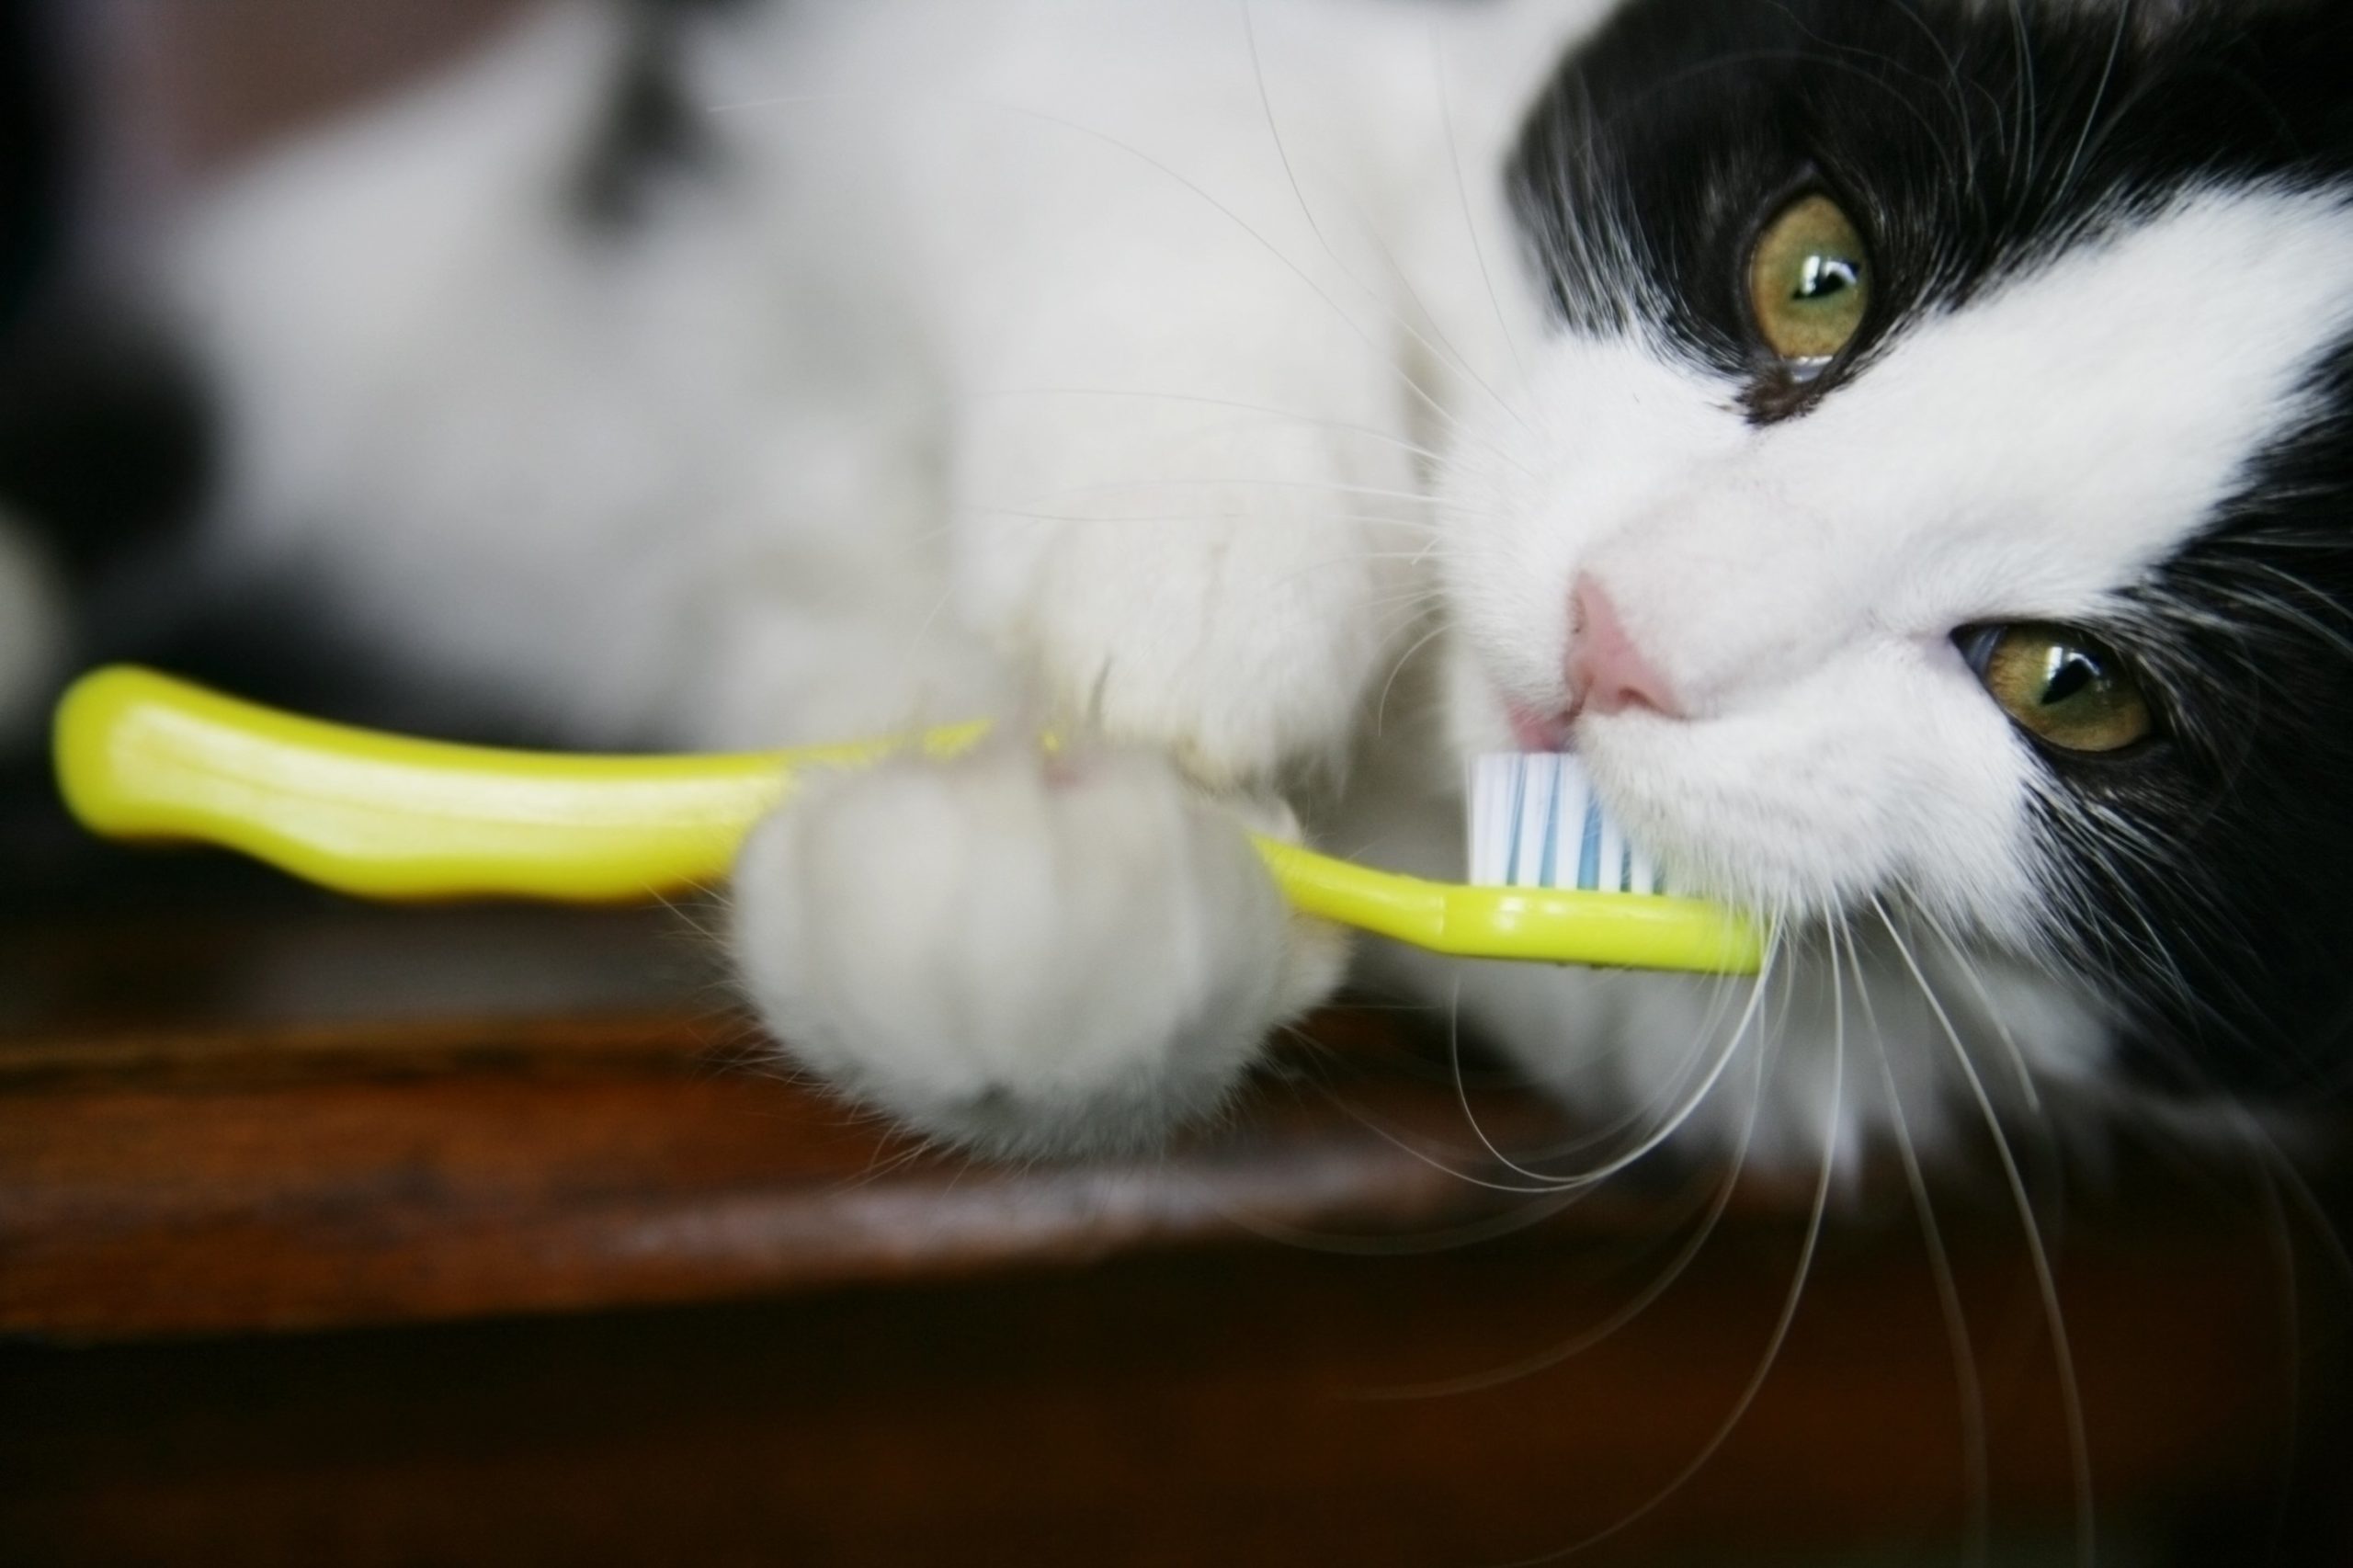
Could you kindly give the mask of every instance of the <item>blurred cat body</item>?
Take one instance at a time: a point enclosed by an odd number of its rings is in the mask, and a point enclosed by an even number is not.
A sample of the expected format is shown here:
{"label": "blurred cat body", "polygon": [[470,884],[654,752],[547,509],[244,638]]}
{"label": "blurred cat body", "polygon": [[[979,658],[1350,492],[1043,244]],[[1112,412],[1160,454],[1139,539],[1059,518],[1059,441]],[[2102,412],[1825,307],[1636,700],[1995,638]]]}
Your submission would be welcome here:
{"label": "blurred cat body", "polygon": [[[768,746],[983,715],[1078,724],[1100,740],[1051,765],[1013,738],[952,766],[908,763],[816,787],[755,835],[737,874],[732,939],[749,995],[802,1065],[926,1131],[1006,1153],[1142,1144],[1222,1105],[1278,1027],[1331,994],[1349,962],[1337,936],[1287,914],[1241,836],[1245,820],[1427,875],[1459,876],[1461,758],[1525,744],[1571,744],[1680,883],[1777,917],[1783,940],[1761,986],[1366,956],[1367,974],[1461,1011],[1539,1077],[1653,1142],[1678,1131],[1784,1159],[1835,1156],[1891,1128],[1924,1140],[2051,1089],[2121,1100],[2130,1053],[2178,1079],[2280,1080],[2335,1051],[2348,841],[2297,799],[2353,742],[2235,729],[2233,702],[2304,709],[2353,693],[2341,512],[2353,275],[2345,117],[2305,103],[2348,46],[2322,12],[1951,4],[1368,0],[807,0],[774,6],[557,7],[446,80],[275,156],[202,205],[164,280],[227,412],[228,457],[206,549],[231,570],[300,571],[350,627],[443,676],[500,685],[584,744]],[[2142,671],[2162,729],[2129,757],[2054,756],[1992,701],[1962,632],[2014,625],[2089,627]],[[1836,358],[1798,377],[1762,344],[1741,283],[1760,222],[1827,190],[1872,246],[1871,312]],[[2215,136],[2174,102],[2226,55],[2284,124]]]}

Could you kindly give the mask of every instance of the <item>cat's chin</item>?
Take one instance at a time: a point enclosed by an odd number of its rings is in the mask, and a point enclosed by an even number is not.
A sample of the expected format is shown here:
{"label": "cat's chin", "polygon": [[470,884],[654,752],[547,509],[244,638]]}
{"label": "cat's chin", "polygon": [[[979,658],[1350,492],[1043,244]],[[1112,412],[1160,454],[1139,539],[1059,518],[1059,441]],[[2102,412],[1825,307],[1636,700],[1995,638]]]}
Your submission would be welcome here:
{"label": "cat's chin", "polygon": [[1566,1176],[1608,1169],[1667,1147],[1704,1160],[1737,1156],[1747,1168],[1784,1172],[1813,1169],[1827,1157],[1837,1171],[1859,1174],[1869,1153],[1905,1142],[1926,1163],[1966,1165],[1974,1159],[1988,1124],[2014,1132],[2066,1106],[2086,1125],[2123,1106],[2108,1070],[2117,1033],[2111,1013],[2088,990],[2014,959],[1961,945],[1900,915],[1885,925],[1873,916],[1836,924],[1797,921],[1784,927],[1767,972],[1756,981],[1523,965],[1483,965],[1461,971],[1406,949],[1381,949],[1375,973],[1405,989],[1447,997],[1447,1016],[1507,1057],[1522,1074],[1590,1122],[1593,1137],[1574,1164],[1546,1165],[1547,1174]]}

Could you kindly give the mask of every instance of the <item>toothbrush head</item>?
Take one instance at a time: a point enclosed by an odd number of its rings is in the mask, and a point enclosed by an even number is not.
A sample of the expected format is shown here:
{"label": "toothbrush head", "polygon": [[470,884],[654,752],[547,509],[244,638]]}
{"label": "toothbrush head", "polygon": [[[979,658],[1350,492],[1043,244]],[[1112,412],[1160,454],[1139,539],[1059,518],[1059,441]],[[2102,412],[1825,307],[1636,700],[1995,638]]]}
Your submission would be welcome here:
{"label": "toothbrush head", "polygon": [[1661,895],[1668,892],[1656,861],[1608,817],[1583,766],[1574,755],[1563,753],[1488,754],[1472,760],[1466,799],[1469,831],[1469,881],[1481,886],[1580,890],[1636,895]]}

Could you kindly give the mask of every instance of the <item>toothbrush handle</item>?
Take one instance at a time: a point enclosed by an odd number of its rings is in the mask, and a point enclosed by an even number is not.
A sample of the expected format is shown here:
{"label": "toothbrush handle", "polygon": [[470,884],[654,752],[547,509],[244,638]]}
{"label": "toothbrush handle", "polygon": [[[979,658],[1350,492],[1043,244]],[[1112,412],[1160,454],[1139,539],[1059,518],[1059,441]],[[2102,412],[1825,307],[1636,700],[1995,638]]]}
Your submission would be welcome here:
{"label": "toothbrush handle", "polygon": [[[506,896],[583,903],[628,902],[678,892],[724,879],[745,835],[810,767],[861,767],[910,744],[947,756],[972,745],[988,727],[978,722],[928,733],[917,742],[884,741],[750,754],[684,756],[628,756],[533,753],[415,739],[293,715],[138,666],[114,665],[82,676],[63,698],[54,719],[53,753],[60,790],[74,816],[90,831],[115,839],[203,842],[239,850],[313,883],[359,896],[390,900]],[[1279,878],[1286,869],[1270,840],[1262,842]]]}
{"label": "toothbrush handle", "polygon": [[[540,755],[410,739],[290,715],[138,667],[116,666],[87,675],[66,694],[55,719],[54,753],[60,787],[70,810],[91,830],[116,838],[198,840],[236,848],[324,886],[372,898],[417,899],[503,895],[591,903],[631,901],[673,893],[723,878],[746,832],[789,790],[797,768],[863,765],[894,748],[889,743],[690,758]],[[927,736],[925,745],[946,752],[972,743],[981,725]]]}
{"label": "toothbrush handle", "polygon": [[[810,767],[862,767],[913,744],[941,757],[972,746],[987,730],[983,722],[934,731],[917,739],[707,756],[585,756],[499,750],[400,737],[290,715],[133,666],[116,666],[84,676],[63,699],[55,722],[54,752],[61,790],[73,812],[94,832],[119,838],[200,840],[238,849],[319,885],[381,900],[512,896],[581,903],[631,902],[683,892],[724,879],[746,834]],[[1630,894],[1453,886],[1392,875],[1261,837],[1254,842],[1287,897],[1301,911],[1453,955],[1715,972],[1754,972],[1762,961],[1763,933],[1733,913],[1695,901]]]}

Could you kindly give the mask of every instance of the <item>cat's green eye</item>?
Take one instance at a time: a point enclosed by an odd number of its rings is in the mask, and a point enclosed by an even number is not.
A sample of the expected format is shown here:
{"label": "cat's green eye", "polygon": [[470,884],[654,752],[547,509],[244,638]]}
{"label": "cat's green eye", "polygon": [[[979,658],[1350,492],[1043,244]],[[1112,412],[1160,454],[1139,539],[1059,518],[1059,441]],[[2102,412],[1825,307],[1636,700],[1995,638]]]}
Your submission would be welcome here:
{"label": "cat's green eye", "polygon": [[1979,629],[1962,643],[1988,693],[2017,723],[2051,746],[2078,754],[2102,754],[2119,751],[2148,737],[2156,727],[2151,706],[2120,657],[2095,641],[2063,628],[2038,623]]}
{"label": "cat's green eye", "polygon": [[1771,351],[1802,375],[1817,372],[1851,342],[1865,318],[1871,293],[1870,269],[1862,235],[1843,209],[1828,196],[1817,193],[1797,199],[1773,217],[1763,229],[1748,260],[1748,292],[1755,326]]}

